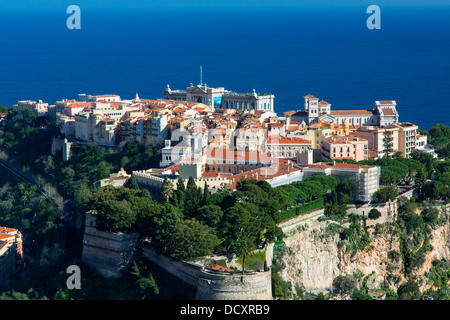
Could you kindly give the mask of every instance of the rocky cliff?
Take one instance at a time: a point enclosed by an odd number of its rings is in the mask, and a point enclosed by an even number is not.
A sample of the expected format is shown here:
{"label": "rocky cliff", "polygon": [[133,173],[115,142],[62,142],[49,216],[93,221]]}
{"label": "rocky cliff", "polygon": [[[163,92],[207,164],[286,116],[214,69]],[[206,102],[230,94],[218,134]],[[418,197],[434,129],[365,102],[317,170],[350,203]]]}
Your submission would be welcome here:
{"label": "rocky cliff", "polygon": [[[365,277],[369,288],[373,289],[380,288],[382,281],[387,281],[392,289],[396,290],[406,279],[403,260],[401,256],[401,244],[399,232],[391,222],[393,218],[384,216],[367,226],[368,241],[363,247],[353,251],[349,244],[341,240],[338,232],[332,230],[344,227],[328,220],[320,222],[316,220],[298,227],[295,231],[291,231],[284,241],[288,249],[282,258],[285,267],[279,274],[285,281],[290,281],[292,285],[302,284],[307,291],[322,291],[331,288],[334,279],[338,276],[352,275],[358,272]],[[433,260],[442,258],[450,260],[450,224],[447,218],[443,224],[434,228],[431,233],[430,245],[434,248],[426,253],[425,260],[421,267],[413,269],[411,274],[427,280],[424,275],[430,268]],[[421,285],[422,292],[431,285],[424,280]],[[383,223],[375,223],[379,220]]]}

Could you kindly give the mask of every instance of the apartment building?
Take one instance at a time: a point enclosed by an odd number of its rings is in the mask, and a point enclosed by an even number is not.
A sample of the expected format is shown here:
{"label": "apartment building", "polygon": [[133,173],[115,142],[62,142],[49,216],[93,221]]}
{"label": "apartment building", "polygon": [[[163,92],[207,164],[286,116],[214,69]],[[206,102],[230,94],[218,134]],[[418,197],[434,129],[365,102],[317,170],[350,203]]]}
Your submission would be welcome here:
{"label": "apartment building", "polygon": [[391,139],[391,147],[392,151],[387,154],[388,156],[392,156],[394,152],[399,151],[399,128],[395,127],[383,127],[383,128],[371,126],[365,126],[357,128],[354,132],[353,130],[353,135],[359,137],[368,141],[369,154],[368,159],[375,160],[384,156],[387,156],[385,151],[386,145],[385,138],[388,134]]}
{"label": "apartment building", "polygon": [[355,161],[368,160],[368,141],[353,135],[341,136],[334,135],[324,139],[322,142],[322,154],[324,159],[351,159]]}
{"label": "apartment building", "polygon": [[391,128],[399,128],[398,141],[398,149],[406,159],[410,156],[411,152],[416,149],[416,142],[418,131],[418,126],[408,122],[396,124],[391,124],[386,127]]}

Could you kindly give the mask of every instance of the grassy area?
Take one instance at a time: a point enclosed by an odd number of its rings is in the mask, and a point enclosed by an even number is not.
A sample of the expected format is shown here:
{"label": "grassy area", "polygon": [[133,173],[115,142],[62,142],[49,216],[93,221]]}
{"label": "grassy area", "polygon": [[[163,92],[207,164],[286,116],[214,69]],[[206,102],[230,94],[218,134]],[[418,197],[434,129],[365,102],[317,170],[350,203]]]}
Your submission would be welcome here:
{"label": "grassy area", "polygon": [[[253,268],[252,264],[251,263],[252,260],[259,260],[263,266],[266,259],[266,250],[262,250],[264,251],[256,251],[254,252],[250,255],[246,257],[245,264],[245,269],[248,270],[252,270]],[[242,257],[238,257],[236,261],[238,263],[242,265],[243,260]]]}

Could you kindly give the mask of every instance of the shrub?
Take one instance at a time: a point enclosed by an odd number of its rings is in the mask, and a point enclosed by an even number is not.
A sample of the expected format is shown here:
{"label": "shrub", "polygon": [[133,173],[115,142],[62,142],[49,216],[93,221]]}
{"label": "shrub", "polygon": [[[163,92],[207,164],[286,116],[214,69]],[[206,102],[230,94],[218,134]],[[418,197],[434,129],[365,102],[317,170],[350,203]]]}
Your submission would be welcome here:
{"label": "shrub", "polygon": [[258,271],[263,270],[264,266],[264,264],[261,260],[257,259],[252,259],[249,263],[249,267],[250,269]]}
{"label": "shrub", "polygon": [[368,214],[368,218],[372,220],[374,220],[378,219],[381,215],[380,211],[374,208],[370,210]]}

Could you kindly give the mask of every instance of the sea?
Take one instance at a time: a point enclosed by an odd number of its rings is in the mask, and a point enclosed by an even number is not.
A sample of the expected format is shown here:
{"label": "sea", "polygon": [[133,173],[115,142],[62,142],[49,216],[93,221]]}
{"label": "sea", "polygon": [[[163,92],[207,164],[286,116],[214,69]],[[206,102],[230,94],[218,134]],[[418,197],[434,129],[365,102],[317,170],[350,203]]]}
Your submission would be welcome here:
{"label": "sea", "polygon": [[450,125],[450,6],[444,7],[380,7],[380,29],[369,29],[366,22],[371,16],[366,6],[336,7],[292,7],[203,8],[117,9],[81,9],[80,29],[69,29],[66,22],[70,16],[64,9],[32,10],[5,10],[0,12],[0,105],[11,106],[19,100],[42,100],[49,103],[64,99],[76,99],[79,94],[118,94],[124,99],[133,99],[138,92],[140,98],[151,99],[162,98],[162,94],[168,83],[172,89],[183,89],[201,83],[241,93],[270,93],[275,95],[275,112],[281,115],[286,111],[303,109],[303,96],[311,94],[330,103],[333,109],[372,109],[376,100],[396,100],[401,122],[411,122],[426,130],[438,123]]}

